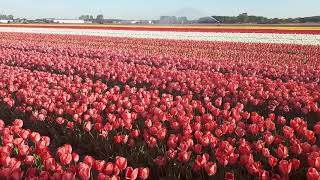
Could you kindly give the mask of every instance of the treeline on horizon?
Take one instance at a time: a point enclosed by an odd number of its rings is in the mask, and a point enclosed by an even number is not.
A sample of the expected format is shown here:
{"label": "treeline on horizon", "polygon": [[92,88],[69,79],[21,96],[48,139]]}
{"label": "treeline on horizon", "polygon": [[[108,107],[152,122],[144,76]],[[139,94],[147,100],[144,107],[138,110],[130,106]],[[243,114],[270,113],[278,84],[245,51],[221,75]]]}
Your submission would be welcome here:
{"label": "treeline on horizon", "polygon": [[[303,17],[293,18],[269,18],[261,16],[248,15],[247,13],[243,13],[236,16],[211,16],[220,23],[230,24],[247,23],[267,24],[276,24],[295,23],[319,23],[320,21],[320,16]],[[201,23],[206,23],[205,21]]]}

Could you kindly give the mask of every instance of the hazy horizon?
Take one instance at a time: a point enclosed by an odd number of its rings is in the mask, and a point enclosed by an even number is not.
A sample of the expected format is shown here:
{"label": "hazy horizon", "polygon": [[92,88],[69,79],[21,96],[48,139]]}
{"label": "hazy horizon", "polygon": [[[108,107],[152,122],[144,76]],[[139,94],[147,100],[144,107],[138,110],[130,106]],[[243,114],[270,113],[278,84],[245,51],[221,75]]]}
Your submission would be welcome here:
{"label": "hazy horizon", "polygon": [[54,1],[46,0],[12,0],[8,1],[0,0],[0,14],[11,14],[18,18],[22,18],[23,17],[31,19],[40,18],[54,18],[77,19],[80,15],[84,15],[88,14],[96,16],[98,14],[103,14],[105,18],[130,19],[159,19],[159,17],[163,15],[186,16],[190,19],[200,18],[198,17],[217,15],[235,16],[241,13],[246,12],[251,15],[263,16],[271,18],[279,17],[280,18],[315,16],[320,15],[320,1],[314,0],[307,0],[303,1],[299,0],[271,0],[267,1],[253,0],[226,0],[222,1],[204,0],[200,2],[195,0],[164,0],[160,1],[136,0],[135,2],[127,0],[118,0],[114,2],[110,2],[99,0],[93,0],[89,2],[84,0],[58,0]]}

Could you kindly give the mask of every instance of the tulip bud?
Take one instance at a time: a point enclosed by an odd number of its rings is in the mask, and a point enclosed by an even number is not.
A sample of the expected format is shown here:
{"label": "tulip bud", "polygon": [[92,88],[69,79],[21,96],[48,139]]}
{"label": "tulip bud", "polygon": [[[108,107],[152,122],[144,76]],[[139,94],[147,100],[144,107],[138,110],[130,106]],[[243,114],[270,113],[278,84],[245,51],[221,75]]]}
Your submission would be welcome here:
{"label": "tulip bud", "polygon": [[79,155],[76,153],[72,153],[72,158],[75,163],[79,161]]}

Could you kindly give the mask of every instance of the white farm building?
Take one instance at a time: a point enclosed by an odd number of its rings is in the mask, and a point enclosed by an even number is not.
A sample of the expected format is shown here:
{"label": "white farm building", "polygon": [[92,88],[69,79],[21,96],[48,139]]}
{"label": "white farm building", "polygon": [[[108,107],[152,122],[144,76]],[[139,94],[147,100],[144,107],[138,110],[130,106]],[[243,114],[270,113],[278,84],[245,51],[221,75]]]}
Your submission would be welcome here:
{"label": "white farm building", "polygon": [[2,23],[6,24],[14,21],[12,20],[0,20],[0,23]]}
{"label": "white farm building", "polygon": [[85,23],[85,20],[75,19],[54,19],[53,21],[54,23],[69,24],[81,24]]}

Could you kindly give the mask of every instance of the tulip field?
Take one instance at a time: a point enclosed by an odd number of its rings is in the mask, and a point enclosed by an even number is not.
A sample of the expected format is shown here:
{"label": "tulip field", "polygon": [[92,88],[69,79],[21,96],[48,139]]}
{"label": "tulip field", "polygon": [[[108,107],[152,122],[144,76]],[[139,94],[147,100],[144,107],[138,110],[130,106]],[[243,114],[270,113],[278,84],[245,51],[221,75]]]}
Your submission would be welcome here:
{"label": "tulip field", "polygon": [[0,179],[41,179],[68,180],[79,179],[83,180],[96,179],[100,180],[137,179],[173,180],[246,179],[276,180],[289,179],[320,180],[320,28],[256,28],[167,27],[121,26],[56,26],[0,25]]}

